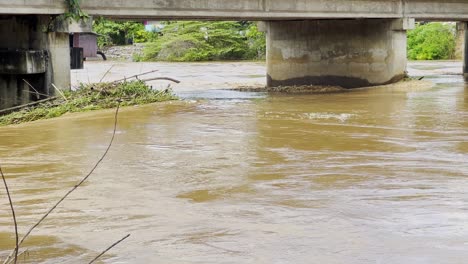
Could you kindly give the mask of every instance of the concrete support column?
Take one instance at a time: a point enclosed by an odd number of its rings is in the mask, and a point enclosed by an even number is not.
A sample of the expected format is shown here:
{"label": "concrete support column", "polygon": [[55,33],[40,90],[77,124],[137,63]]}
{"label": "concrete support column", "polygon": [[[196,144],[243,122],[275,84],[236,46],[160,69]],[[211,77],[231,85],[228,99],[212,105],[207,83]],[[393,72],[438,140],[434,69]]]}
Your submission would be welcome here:
{"label": "concrete support column", "polygon": [[463,59],[464,57],[463,72],[464,77],[468,82],[468,29],[468,22],[464,22],[464,27],[463,25],[464,31],[464,46]]}
{"label": "concrete support column", "polygon": [[303,85],[331,85],[352,88],[386,84],[401,80],[406,75],[407,51],[406,30],[414,27],[414,20],[408,19],[350,19],[348,20],[318,20],[296,21],[273,21],[267,22],[267,70],[268,76],[267,85],[271,87],[280,86]]}
{"label": "concrete support column", "polygon": [[461,60],[465,57],[464,56],[465,38],[466,24],[465,22],[457,22],[456,27],[456,44],[455,55],[455,59],[460,60]]}
{"label": "concrete support column", "polygon": [[[49,47],[50,61],[50,66],[51,82],[61,90],[70,90],[71,76],[70,66],[71,62],[70,51],[70,42],[69,33],[51,32],[48,36]],[[50,93],[54,92],[51,87]]]}
{"label": "concrete support column", "polygon": [[53,21],[49,15],[0,15],[0,35],[4,37],[0,43],[0,109],[22,104],[26,103],[32,100],[38,100],[54,94],[55,90],[50,86],[53,83],[62,89],[70,89],[70,54],[69,33],[52,32],[50,26]]}

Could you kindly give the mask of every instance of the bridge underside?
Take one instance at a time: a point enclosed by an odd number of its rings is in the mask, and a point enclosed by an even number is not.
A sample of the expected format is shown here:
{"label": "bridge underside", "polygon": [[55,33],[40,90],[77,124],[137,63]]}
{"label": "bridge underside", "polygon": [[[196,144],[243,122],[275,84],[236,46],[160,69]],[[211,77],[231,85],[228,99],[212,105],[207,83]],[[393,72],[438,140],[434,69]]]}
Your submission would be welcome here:
{"label": "bridge underside", "polygon": [[[195,20],[204,19],[231,20],[258,20],[262,21],[273,20],[326,19],[365,18],[398,18],[407,17],[419,20],[435,20],[468,21],[468,4],[466,0],[330,0],[326,1],[322,0],[213,0],[138,0],[126,1],[104,0],[80,0],[81,6],[86,13],[95,16],[104,16],[122,19],[191,19]],[[0,14],[37,14],[56,15],[66,13],[65,1],[53,0],[0,0]]]}

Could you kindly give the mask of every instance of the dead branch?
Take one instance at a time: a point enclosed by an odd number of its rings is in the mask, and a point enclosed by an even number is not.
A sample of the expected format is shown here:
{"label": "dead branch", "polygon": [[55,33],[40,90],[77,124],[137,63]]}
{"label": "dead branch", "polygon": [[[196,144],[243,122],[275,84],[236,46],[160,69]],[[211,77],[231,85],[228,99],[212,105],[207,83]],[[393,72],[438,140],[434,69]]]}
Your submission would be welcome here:
{"label": "dead branch", "polygon": [[41,95],[42,96],[49,97],[49,95],[41,93],[36,92],[32,92],[28,90],[23,90],[21,91],[26,92],[30,94]]}
{"label": "dead branch", "polygon": [[18,106],[13,107],[1,110],[0,111],[0,116],[3,115],[10,113],[14,111],[20,110],[25,108],[33,106],[50,101],[55,100],[58,98],[56,97],[51,97],[46,99],[37,101],[31,103],[25,104]]}
{"label": "dead branch", "polygon": [[93,173],[104,159],[107,155],[113,143],[116,133],[118,120],[118,116],[120,107],[121,100],[119,100],[115,114],[114,120],[114,124],[113,133],[110,141],[105,151],[101,157],[95,165],[87,175],[72,188],[53,206],[39,219],[39,221],[32,226],[18,243],[14,251],[12,251],[3,264],[5,264],[9,262],[13,254],[18,251],[18,249],[29,235],[31,234],[33,230],[39,226],[62,202],[73,192],[85,182]]}
{"label": "dead branch", "polygon": [[114,64],[112,65],[111,66],[102,77],[99,82],[100,84],[104,79],[114,66]]}
{"label": "dead branch", "polygon": [[128,77],[118,80],[112,82],[115,83],[125,81],[129,79],[136,78],[141,77],[141,76],[150,74],[159,71],[157,70],[154,70],[150,71],[142,73]]}
{"label": "dead branch", "polygon": [[[29,249],[27,249],[22,251],[18,254],[18,258],[21,258],[19,257],[23,256],[23,260],[24,262],[26,258],[27,257],[22,255],[27,255],[28,257],[29,253]],[[9,264],[13,262],[14,260],[15,259],[11,259],[7,264]]]}
{"label": "dead branch", "polygon": [[166,80],[171,81],[175,83],[180,83],[180,81],[172,78],[166,77],[154,77],[156,78],[144,79],[140,81],[146,82],[156,80]]}
{"label": "dead branch", "polygon": [[130,234],[127,235],[123,238],[116,242],[105,250],[90,262],[88,263],[91,264],[93,263],[106,253],[114,247],[121,243],[122,242],[129,237],[130,237]]}
{"label": "dead branch", "polygon": [[24,79],[22,80],[32,89],[36,92],[36,97],[38,101],[40,98],[39,94],[40,96],[40,94],[29,82]]}
{"label": "dead branch", "polygon": [[59,89],[52,83],[51,85],[62,97],[67,103],[68,101],[68,100],[62,91]]}
{"label": "dead branch", "polygon": [[19,242],[18,227],[14,207],[9,190],[9,189],[2,169],[0,165],[0,174],[3,180],[5,188],[8,198],[10,206],[12,213],[15,230],[15,238],[16,236],[15,248],[14,255],[15,253],[14,260],[14,264],[16,264],[17,263],[19,246]]}

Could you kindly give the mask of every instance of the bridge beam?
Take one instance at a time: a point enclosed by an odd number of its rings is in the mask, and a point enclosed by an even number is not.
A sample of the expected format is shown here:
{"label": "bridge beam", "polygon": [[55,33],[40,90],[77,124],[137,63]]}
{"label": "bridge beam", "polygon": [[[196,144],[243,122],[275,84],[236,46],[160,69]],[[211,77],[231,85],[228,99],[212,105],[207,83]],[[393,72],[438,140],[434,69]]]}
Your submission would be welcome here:
{"label": "bridge beam", "polygon": [[268,78],[267,83],[268,87],[299,85],[329,85],[353,88],[386,84],[398,81],[405,77],[406,71],[406,30],[414,26],[414,20],[404,19],[352,19],[348,20],[315,20],[293,21],[268,21],[266,26],[267,36],[267,70]]}

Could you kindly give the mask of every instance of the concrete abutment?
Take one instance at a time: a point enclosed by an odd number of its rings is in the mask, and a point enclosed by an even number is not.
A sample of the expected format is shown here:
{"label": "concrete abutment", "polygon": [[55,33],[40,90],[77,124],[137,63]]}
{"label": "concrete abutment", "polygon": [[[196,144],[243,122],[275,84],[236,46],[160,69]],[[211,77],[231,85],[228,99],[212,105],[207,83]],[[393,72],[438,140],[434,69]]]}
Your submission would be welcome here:
{"label": "concrete abutment", "polygon": [[329,85],[353,88],[386,84],[398,81],[405,77],[407,61],[406,30],[414,27],[414,20],[408,19],[351,19],[347,20],[315,20],[293,21],[272,21],[266,22],[267,39],[267,85],[271,87],[280,86],[303,85]]}
{"label": "concrete abutment", "polygon": [[49,30],[52,20],[51,16],[47,15],[0,15],[0,33],[3,37],[0,43],[0,109],[6,108],[26,103],[31,101],[45,98],[53,94],[54,90],[51,85],[54,84],[62,89],[70,89],[70,54],[69,33],[52,32]]}

